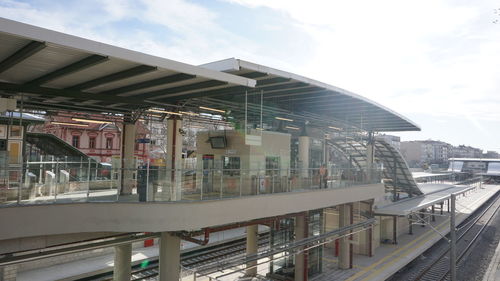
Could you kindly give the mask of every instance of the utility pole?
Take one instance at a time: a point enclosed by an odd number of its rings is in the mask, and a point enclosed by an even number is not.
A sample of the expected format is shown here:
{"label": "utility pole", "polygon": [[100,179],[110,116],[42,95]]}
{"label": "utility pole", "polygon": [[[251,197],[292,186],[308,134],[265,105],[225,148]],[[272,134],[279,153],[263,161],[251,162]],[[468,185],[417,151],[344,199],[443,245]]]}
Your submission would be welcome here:
{"label": "utility pole", "polygon": [[450,269],[451,281],[456,281],[456,239],[455,218],[455,206],[456,196],[455,194],[451,194],[450,199],[451,212],[450,217]]}

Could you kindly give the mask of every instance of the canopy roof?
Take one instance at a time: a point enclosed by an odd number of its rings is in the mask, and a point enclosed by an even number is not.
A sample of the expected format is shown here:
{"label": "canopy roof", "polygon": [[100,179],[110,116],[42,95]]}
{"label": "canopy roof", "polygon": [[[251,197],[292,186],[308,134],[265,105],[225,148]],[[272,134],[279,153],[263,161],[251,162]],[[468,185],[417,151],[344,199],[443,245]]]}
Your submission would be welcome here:
{"label": "canopy roof", "polygon": [[500,162],[500,159],[494,158],[449,158],[448,161],[449,162],[455,161],[460,162],[460,161],[465,162]]}
{"label": "canopy roof", "polygon": [[406,216],[414,212],[418,212],[423,209],[444,201],[450,198],[451,194],[459,194],[474,188],[469,186],[459,186],[440,184],[441,185],[434,184],[434,191],[424,194],[420,196],[399,201],[374,210],[375,215],[402,216]]}
{"label": "canopy roof", "polygon": [[17,96],[23,95],[24,106],[39,109],[54,109],[125,113],[154,106],[168,105],[172,97],[179,98],[193,91],[223,89],[235,86],[254,87],[256,82],[252,79],[211,70],[109,45],[94,41],[18,22],[0,17],[0,93]]}
{"label": "canopy roof", "polygon": [[[264,105],[271,104],[288,110],[294,113],[317,114],[326,118],[346,123],[367,131],[417,131],[421,128],[410,120],[399,114],[377,103],[359,95],[337,87],[298,75],[280,70],[237,59],[232,58],[203,65],[204,67],[237,75],[257,79],[257,84],[255,90],[263,93]],[[193,93],[190,97],[212,97],[223,100],[240,100],[247,90],[239,86],[229,90],[215,90],[199,94]]]}
{"label": "canopy roof", "polygon": [[[105,44],[6,19],[0,17],[0,94],[22,97],[24,108],[123,114],[156,107],[173,110],[179,107],[206,105],[223,105],[241,109],[245,99],[245,93],[262,93],[264,104],[256,109],[300,115],[306,124],[312,119],[331,124],[344,124],[368,131],[402,131],[421,130],[415,123],[381,105],[348,91],[298,75],[240,60],[229,59],[198,67]],[[239,110],[233,110],[235,117]]]}

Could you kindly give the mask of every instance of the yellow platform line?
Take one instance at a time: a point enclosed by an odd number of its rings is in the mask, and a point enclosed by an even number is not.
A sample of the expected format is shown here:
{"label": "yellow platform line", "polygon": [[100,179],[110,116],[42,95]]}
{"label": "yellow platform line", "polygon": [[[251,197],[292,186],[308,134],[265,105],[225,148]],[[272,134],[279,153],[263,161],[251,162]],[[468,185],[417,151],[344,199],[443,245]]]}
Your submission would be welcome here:
{"label": "yellow platform line", "polygon": [[[412,246],[418,242],[420,242],[416,245],[420,246],[424,243],[429,241],[429,238],[424,241],[420,241],[426,238],[432,234],[439,235],[435,233],[430,229],[419,237],[406,245],[393,252],[389,255],[375,263],[367,267],[362,271],[358,272],[354,275],[345,280],[348,281],[352,281],[366,274],[373,269],[390,258],[395,257],[394,259],[372,273],[368,276],[361,280],[373,280],[369,279],[390,265],[400,260],[404,256],[400,254],[397,258],[396,255],[405,250],[408,250],[404,253],[414,250],[413,248],[407,249],[408,247]],[[449,222],[449,218],[448,218],[435,228],[440,230]],[[472,204],[474,204],[481,200],[489,194],[487,193],[474,201]],[[462,213],[457,216],[462,216],[466,215]]]}
{"label": "yellow platform line", "polygon": [[[338,260],[336,260],[328,258],[323,257],[323,260],[325,260],[332,263],[337,264],[338,262]],[[358,265],[353,265],[353,268],[363,269],[366,268],[366,267]]]}

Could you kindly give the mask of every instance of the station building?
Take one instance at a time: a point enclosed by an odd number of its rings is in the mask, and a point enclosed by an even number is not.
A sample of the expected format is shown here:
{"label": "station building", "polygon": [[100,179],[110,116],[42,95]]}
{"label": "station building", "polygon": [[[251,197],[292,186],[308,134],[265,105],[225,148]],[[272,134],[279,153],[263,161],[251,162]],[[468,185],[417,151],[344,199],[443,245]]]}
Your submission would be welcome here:
{"label": "station building", "polygon": [[[382,138],[377,137],[378,133],[421,130],[418,125],[401,115],[373,101],[346,90],[289,72],[233,58],[198,66],[189,65],[5,19],[0,19],[0,100],[8,114],[43,116],[53,114],[66,117],[67,127],[110,122],[120,130],[120,158],[108,164],[96,160],[69,164],[67,155],[55,149],[49,161],[34,163],[25,158],[11,166],[12,150],[0,145],[3,184],[0,192],[12,194],[0,198],[0,264],[6,272],[24,263],[99,247],[115,247],[114,280],[130,280],[132,242],[159,237],[159,280],[180,280],[184,271],[180,263],[180,245],[183,240],[206,246],[212,233],[227,229],[245,227],[247,238],[246,253],[226,260],[223,269],[243,267],[239,272],[255,278],[261,259],[267,259],[268,269],[267,276],[276,280],[306,280],[322,271],[322,254],[328,249],[336,252],[339,268],[352,268],[354,254],[372,256],[379,243],[395,243],[405,221],[411,229],[409,218],[390,209],[391,203],[423,196],[428,192],[416,183],[399,151]],[[165,122],[167,147],[163,166],[138,160],[134,153],[137,140],[145,138],[138,129],[139,122]],[[258,242],[258,225],[264,225],[270,236],[267,250],[260,249]],[[12,117],[4,127],[4,141],[17,134]],[[207,265],[193,269],[199,278],[214,268]],[[424,209],[446,200],[440,197],[412,209]],[[195,151],[185,154],[188,137]],[[10,175],[17,175],[19,184],[11,185]],[[49,150],[44,147],[31,142],[36,149]]]}

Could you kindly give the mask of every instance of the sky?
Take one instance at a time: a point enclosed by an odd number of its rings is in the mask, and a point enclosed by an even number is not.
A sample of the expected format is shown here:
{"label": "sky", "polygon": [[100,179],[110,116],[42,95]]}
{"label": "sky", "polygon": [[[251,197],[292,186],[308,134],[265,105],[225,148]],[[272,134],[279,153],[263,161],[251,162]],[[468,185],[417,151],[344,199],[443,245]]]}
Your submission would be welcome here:
{"label": "sky", "polygon": [[303,75],[359,94],[390,108],[414,121],[423,129],[419,132],[397,133],[403,141],[428,139],[441,140],[455,145],[464,144],[484,149],[500,151],[500,28],[498,9],[500,5],[499,1],[383,0],[348,1],[242,0],[195,1],[179,0],[40,0],[26,1],[0,0],[0,17],[11,19],[195,65],[233,57]]}

